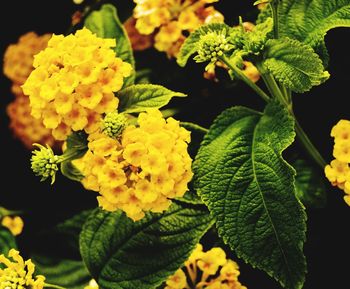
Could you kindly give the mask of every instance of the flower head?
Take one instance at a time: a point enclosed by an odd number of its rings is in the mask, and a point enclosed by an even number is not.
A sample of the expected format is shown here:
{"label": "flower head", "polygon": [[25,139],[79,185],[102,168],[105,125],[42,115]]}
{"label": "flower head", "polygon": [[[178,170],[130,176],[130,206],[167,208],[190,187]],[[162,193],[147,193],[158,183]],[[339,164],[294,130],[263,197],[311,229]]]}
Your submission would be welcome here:
{"label": "flower head", "polygon": [[33,116],[42,121],[46,128],[52,129],[53,136],[59,140],[64,140],[73,131],[84,130],[88,133],[92,133],[98,126],[101,116],[106,113],[115,111],[118,105],[118,100],[113,94],[123,87],[123,79],[131,74],[132,66],[115,56],[113,48],[116,44],[115,39],[105,39],[99,38],[88,29],[84,28],[69,36],[53,35],[48,44],[47,48],[35,56],[34,63],[34,69],[25,83],[22,87],[25,94],[29,96]]}
{"label": "flower head", "polygon": [[46,47],[49,39],[52,35],[47,34],[40,36],[33,32],[28,32],[19,38],[19,41],[15,44],[11,44],[6,50],[4,55],[4,59],[3,70],[5,75],[15,83],[21,85],[24,83],[33,69],[33,56],[38,53]]}
{"label": "flower head", "polygon": [[31,114],[30,102],[28,97],[23,95],[18,97],[8,105],[6,110],[10,120],[10,124],[9,126],[13,133],[16,138],[17,138],[29,149],[31,148],[33,143],[47,144],[51,146],[55,145],[55,140],[52,135],[52,131],[44,126],[40,120],[34,118]]}
{"label": "flower head", "polygon": [[38,274],[35,278],[33,275],[35,268],[35,266],[30,259],[26,261],[20,256],[18,251],[11,249],[8,255],[10,259],[6,258],[3,254],[0,257],[0,264],[5,266],[3,270],[1,265],[0,268],[0,289],[24,289],[28,288],[35,289],[41,289],[44,287],[44,283],[45,277]]}
{"label": "flower head", "polygon": [[185,267],[176,271],[174,275],[170,276],[167,280],[165,289],[203,288],[218,289],[247,289],[237,280],[240,273],[237,263],[232,260],[226,258],[226,253],[220,248],[216,247],[204,252],[202,245],[198,244],[193,252],[185,263]]}
{"label": "flower head", "polygon": [[116,112],[111,112],[107,114],[106,115],[102,122],[102,130],[105,134],[111,138],[116,139],[119,137],[125,128],[127,124],[127,119],[125,115],[124,114],[120,114]]}
{"label": "flower head", "polygon": [[131,125],[126,127],[118,139],[110,138],[106,134],[96,133],[89,136],[89,150],[82,159],[73,162],[85,176],[82,182],[86,189],[98,191],[102,195],[98,197],[99,204],[104,210],[113,211],[120,209],[125,211],[128,216],[134,220],[140,220],[146,211],[161,212],[167,209],[171,203],[169,199],[183,196],[187,189],[187,185],[192,176],[191,165],[192,161],[187,151],[187,147],[190,140],[190,133],[179,126],[179,122],[172,118],[164,119],[160,111],[155,109],[140,114],[138,118],[138,126]]}
{"label": "flower head", "polygon": [[185,38],[188,33],[193,31],[203,24],[217,22],[223,22],[223,15],[211,6],[206,6],[218,0],[179,1],[177,0],[134,0],[136,6],[134,9],[133,16],[136,20],[135,26],[139,33],[145,35],[154,35],[154,45],[157,50],[166,52],[169,57],[176,57]]}
{"label": "flower head", "polygon": [[1,225],[9,229],[14,236],[21,234],[24,226],[24,223],[21,217],[17,216],[4,216],[1,220]]}
{"label": "flower head", "polygon": [[232,49],[233,47],[229,42],[229,38],[227,37],[226,30],[224,29],[220,32],[214,31],[201,35],[200,39],[198,43],[198,50],[197,48],[198,55],[195,56],[194,59],[197,62],[204,62],[209,61],[210,63],[205,70],[207,70],[214,66],[215,68],[215,63],[218,61],[219,57],[223,56],[226,52]]}
{"label": "flower head", "polygon": [[39,144],[33,144],[39,148],[39,150],[34,150],[31,159],[31,167],[36,176],[41,176],[41,181],[43,181],[50,177],[51,177],[51,184],[53,184],[55,180],[55,176],[57,171],[58,171],[58,165],[61,161],[60,156],[55,155],[52,150],[49,146],[45,147]]}
{"label": "flower head", "polygon": [[336,158],[328,165],[324,168],[325,175],[332,185],[344,190],[345,194],[344,199],[346,203],[350,206],[350,170],[349,166],[350,160],[350,121],[342,119],[332,128],[331,132],[331,136],[334,137],[334,143],[333,156]]}

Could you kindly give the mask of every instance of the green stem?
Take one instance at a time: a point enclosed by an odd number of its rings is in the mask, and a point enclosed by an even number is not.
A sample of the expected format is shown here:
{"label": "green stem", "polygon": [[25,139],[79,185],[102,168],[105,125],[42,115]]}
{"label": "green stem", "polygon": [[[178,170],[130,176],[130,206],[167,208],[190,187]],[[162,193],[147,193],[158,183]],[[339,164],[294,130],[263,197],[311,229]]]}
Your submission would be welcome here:
{"label": "green stem", "polygon": [[295,120],[295,126],[296,134],[298,139],[305,149],[319,166],[323,169],[327,164],[316,148],[306,134],[300,125],[294,114],[292,107],[292,103],[287,100],[284,96],[274,78],[270,73],[268,73],[260,63],[256,63],[257,67],[261,74],[264,76],[263,79],[266,82],[266,86],[270,88],[272,95],[282,103],[288,110],[290,114]]}
{"label": "green stem", "polygon": [[241,69],[239,69],[236,65],[232,64],[226,56],[221,56],[220,59],[223,63],[227,65],[233,73],[235,77],[242,80],[243,81],[257,93],[264,101],[269,102],[270,98],[261,88],[254,83],[243,73]]}
{"label": "green stem", "polygon": [[197,124],[189,122],[180,122],[180,125],[191,130],[197,131],[203,134],[209,133],[208,132],[209,130]]}
{"label": "green stem", "polygon": [[9,210],[3,207],[0,207],[0,218],[6,216],[12,216],[19,215],[23,214],[23,211],[15,210]]}
{"label": "green stem", "polygon": [[273,26],[274,38],[277,39],[279,38],[279,27],[278,12],[279,0],[275,0],[271,2],[270,1],[270,6],[272,11],[273,21]]}
{"label": "green stem", "polygon": [[63,289],[67,289],[64,287],[52,284],[46,283],[44,283],[44,288],[48,288]]}
{"label": "green stem", "polygon": [[297,119],[294,117],[295,122],[295,126],[297,137],[299,140],[303,145],[310,155],[319,166],[323,169],[327,164],[326,162],[312,143],[300,125]]}

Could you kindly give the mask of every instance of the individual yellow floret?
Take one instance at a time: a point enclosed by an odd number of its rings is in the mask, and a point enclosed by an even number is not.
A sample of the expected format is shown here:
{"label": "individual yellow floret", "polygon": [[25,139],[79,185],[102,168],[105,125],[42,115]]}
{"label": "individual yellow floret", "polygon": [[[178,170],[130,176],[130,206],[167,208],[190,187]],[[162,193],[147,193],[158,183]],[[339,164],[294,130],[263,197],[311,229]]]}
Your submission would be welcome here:
{"label": "individual yellow floret", "polygon": [[132,69],[131,65],[117,58],[113,49],[116,45],[115,39],[101,39],[84,27],[75,33],[67,36],[59,35],[53,35],[48,43],[48,47],[35,56],[33,64],[35,68],[22,87],[25,94],[29,96],[32,109],[32,115],[36,118],[41,120],[46,127],[52,129],[53,136],[59,140],[64,140],[73,131],[85,130],[87,133],[91,133],[99,127],[101,115],[117,110],[118,100],[113,94],[123,87],[124,78],[130,76]]}
{"label": "individual yellow floret", "polygon": [[21,217],[17,216],[4,216],[1,220],[1,225],[9,229],[14,236],[21,234],[24,226],[24,223]]}
{"label": "individual yellow floret", "polygon": [[91,281],[90,279],[89,285],[84,287],[84,289],[99,289],[99,287],[97,283],[93,278]]}
{"label": "individual yellow floret", "polygon": [[42,122],[31,115],[31,110],[29,101],[29,97],[23,96],[17,98],[7,106],[7,110],[6,110],[10,120],[9,126],[13,133],[15,137],[19,139],[28,149],[32,149],[33,143],[47,144],[53,147],[56,143],[52,135],[52,131],[44,126]]}
{"label": "individual yellow floret", "polygon": [[223,15],[212,6],[206,7],[208,5],[219,0],[177,1],[179,0],[133,0],[136,4],[133,12],[133,16],[136,20],[135,27],[140,34],[153,36],[154,42],[154,46],[157,50],[166,52],[169,57],[176,57],[180,49],[181,44],[183,43],[188,34],[204,24],[216,22],[223,22]]}
{"label": "individual yellow floret", "polygon": [[197,246],[185,263],[185,267],[176,271],[175,274],[169,277],[166,282],[166,289],[184,289],[193,288],[202,289],[206,288],[215,289],[248,289],[238,281],[239,273],[240,275],[238,264],[232,260],[226,258],[225,252],[220,248],[216,247],[204,252],[202,245],[198,244]]}
{"label": "individual yellow floret", "polygon": [[7,258],[2,254],[0,257],[0,265],[0,289],[25,289],[29,288],[34,289],[42,289],[44,286],[45,277],[41,275],[33,276],[35,270],[35,266],[30,259],[26,261],[20,256],[18,251],[11,249],[8,254],[9,258]]}
{"label": "individual yellow floret", "polygon": [[[190,133],[179,125],[179,122],[169,117],[166,121],[159,110],[154,109],[140,114],[138,118],[138,126],[131,125],[126,127],[120,135],[119,130],[116,137],[112,138],[108,136],[109,132],[102,129],[107,133],[96,133],[89,136],[89,150],[83,158],[73,162],[85,177],[82,182],[86,189],[99,191],[100,195],[98,199],[99,204],[104,210],[113,211],[120,209],[125,211],[128,216],[134,220],[141,219],[146,211],[161,212],[167,209],[171,203],[169,199],[183,196],[187,189],[187,185],[192,177],[191,165],[192,161],[187,151],[187,147],[190,140]],[[110,127],[114,127],[113,121],[120,122],[120,118],[108,116],[107,122]]]}
{"label": "individual yellow floret", "polygon": [[48,41],[52,34],[47,34],[40,36],[33,32],[28,32],[19,38],[18,42],[15,44],[11,44],[6,50],[4,55],[3,70],[5,75],[15,83],[21,86],[26,80],[33,69],[33,56],[38,53],[42,50],[46,48]]}

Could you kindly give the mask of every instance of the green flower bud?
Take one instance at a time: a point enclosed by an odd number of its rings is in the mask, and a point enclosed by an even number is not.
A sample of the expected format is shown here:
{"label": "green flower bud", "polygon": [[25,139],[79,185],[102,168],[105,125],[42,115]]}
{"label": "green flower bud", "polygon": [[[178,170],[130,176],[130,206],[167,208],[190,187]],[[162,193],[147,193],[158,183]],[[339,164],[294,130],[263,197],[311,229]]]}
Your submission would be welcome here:
{"label": "green flower bud", "polygon": [[33,145],[39,148],[39,150],[35,150],[32,152],[33,154],[31,158],[31,167],[35,175],[43,177],[41,179],[42,182],[48,178],[51,177],[51,184],[53,184],[55,180],[55,176],[57,171],[58,171],[58,165],[61,161],[61,157],[54,154],[52,150],[49,146],[45,147],[39,144],[35,144]]}
{"label": "green flower bud", "polygon": [[225,53],[232,49],[234,47],[230,44],[225,28],[221,32],[215,31],[210,32],[200,36],[200,39],[198,43],[198,55],[195,56],[194,59],[197,62],[204,62],[208,61],[210,62],[207,68],[215,64],[216,61],[218,61],[218,57],[222,56]]}
{"label": "green flower bud", "polygon": [[116,139],[120,136],[127,125],[127,119],[125,115],[124,114],[120,114],[117,112],[113,112],[106,114],[102,122],[102,130],[105,134],[114,139]]}

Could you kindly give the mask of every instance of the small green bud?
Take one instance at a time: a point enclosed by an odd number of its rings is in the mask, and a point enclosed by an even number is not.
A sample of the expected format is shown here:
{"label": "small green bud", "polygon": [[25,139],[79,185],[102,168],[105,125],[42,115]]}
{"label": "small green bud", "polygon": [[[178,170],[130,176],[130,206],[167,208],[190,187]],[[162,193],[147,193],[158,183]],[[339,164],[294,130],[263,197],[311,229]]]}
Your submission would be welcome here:
{"label": "small green bud", "polygon": [[124,114],[120,114],[117,112],[113,112],[106,114],[102,122],[102,130],[105,134],[114,139],[116,139],[120,136],[127,125],[127,119],[125,115]]}
{"label": "small green bud", "polygon": [[39,150],[35,150],[32,152],[33,154],[31,158],[31,168],[36,176],[42,176],[41,181],[47,180],[46,179],[50,177],[51,177],[51,184],[53,184],[55,180],[55,176],[57,171],[58,171],[58,165],[61,161],[61,157],[54,154],[52,150],[49,146],[45,147],[39,144],[35,144],[33,145],[39,148]]}
{"label": "small green bud", "polygon": [[209,32],[200,36],[200,39],[198,43],[198,55],[195,56],[194,59],[197,62],[204,62],[208,61],[210,62],[207,67],[215,65],[215,62],[218,61],[218,56],[222,56],[225,53],[231,50],[233,47],[229,42],[229,40],[227,36],[226,29],[224,29],[220,32],[216,31]]}

